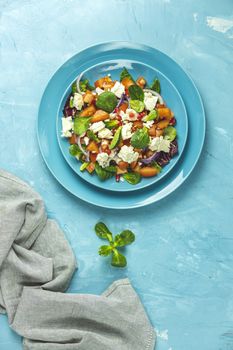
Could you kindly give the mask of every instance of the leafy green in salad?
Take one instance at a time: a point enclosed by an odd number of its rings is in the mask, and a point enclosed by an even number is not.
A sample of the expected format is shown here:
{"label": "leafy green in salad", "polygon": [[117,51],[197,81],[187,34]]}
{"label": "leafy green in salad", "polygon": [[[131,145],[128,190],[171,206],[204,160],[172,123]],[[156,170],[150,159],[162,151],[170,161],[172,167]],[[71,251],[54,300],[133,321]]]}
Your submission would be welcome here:
{"label": "leafy green in salad", "polygon": [[85,132],[86,132],[90,124],[91,117],[87,118],[88,117],[76,117],[74,120],[74,132],[75,134],[80,136],[81,135]]}
{"label": "leafy green in salad", "polygon": [[176,137],[177,135],[176,128],[175,128],[172,126],[168,126],[168,127],[164,129],[164,135],[165,139],[166,139],[172,142]]}
{"label": "leafy green in salad", "polygon": [[80,80],[79,85],[81,92],[86,92],[88,90],[92,91],[93,89],[94,91],[94,87],[90,85],[89,80],[87,79],[83,79],[85,80]]}
{"label": "leafy green in salad", "polygon": [[137,148],[142,149],[148,146],[150,141],[150,138],[148,133],[148,129],[145,127],[141,128],[143,129],[138,129],[133,135],[131,139],[131,143],[133,147]]}
{"label": "leafy green in salad", "polygon": [[140,182],[141,178],[141,175],[139,173],[131,172],[129,173],[127,173],[123,174],[123,178],[129,183],[133,185],[134,185]]}
{"label": "leafy green in salad", "polygon": [[130,100],[130,107],[135,110],[135,111],[139,113],[143,111],[145,106],[144,103],[144,102],[137,100]]}
{"label": "leafy green in salad", "polygon": [[150,88],[158,93],[162,92],[161,91],[160,81],[159,81],[156,77],[152,83]]}
{"label": "leafy green in salad", "polygon": [[142,102],[144,101],[144,92],[142,88],[140,86],[136,85],[130,85],[128,91],[129,91],[129,95],[132,100],[138,100]]}
{"label": "leafy green in salad", "polygon": [[147,121],[149,121],[154,120],[158,118],[158,111],[156,109],[152,109],[154,110],[150,111],[150,113],[146,116],[144,120]]}
{"label": "leafy green in salad", "polygon": [[132,244],[135,240],[135,236],[133,232],[129,230],[125,230],[118,234],[117,234],[114,239],[113,235],[108,228],[103,222],[98,222],[95,226],[95,231],[97,236],[102,239],[106,240],[110,243],[107,245],[102,245],[99,249],[99,255],[105,257],[111,255],[111,265],[117,267],[125,267],[127,264],[127,260],[125,256],[121,253],[120,253],[118,249],[126,246]]}
{"label": "leafy green in salad", "polygon": [[117,130],[111,142],[110,147],[109,145],[110,150],[116,147],[120,141],[121,137],[121,133],[122,127],[121,125]]}
{"label": "leafy green in salad", "polygon": [[134,79],[133,78],[126,68],[124,67],[120,75],[120,81],[121,81],[125,78],[127,78],[133,81],[134,83]]}
{"label": "leafy green in salad", "polygon": [[114,93],[107,91],[108,92],[104,92],[98,96],[96,103],[97,108],[104,110],[104,111],[109,113],[113,112],[113,111],[117,105],[118,101],[116,96]]}
{"label": "leafy green in salad", "polygon": [[114,166],[109,166],[105,168],[102,168],[96,161],[95,166],[95,171],[97,175],[101,181],[105,181],[107,179],[111,178],[116,172],[116,167]]}

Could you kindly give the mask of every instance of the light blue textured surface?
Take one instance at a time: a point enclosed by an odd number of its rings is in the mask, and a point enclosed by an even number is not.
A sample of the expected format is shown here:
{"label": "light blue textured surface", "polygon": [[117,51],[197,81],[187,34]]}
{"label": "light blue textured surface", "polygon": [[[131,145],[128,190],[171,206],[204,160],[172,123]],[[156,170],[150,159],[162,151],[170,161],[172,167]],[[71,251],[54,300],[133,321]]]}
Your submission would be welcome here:
{"label": "light blue textured surface", "polygon": [[[155,328],[160,330],[156,350],[233,350],[233,285],[232,281],[233,259],[232,231],[233,193],[233,120],[232,116],[233,46],[233,5],[231,0],[216,1],[166,0],[128,0],[46,1],[0,0],[0,67],[1,71],[0,88],[0,166],[16,174],[30,183],[43,196],[50,216],[55,217],[65,231],[78,257],[79,269],[73,280],[69,291],[99,293],[115,279],[128,276],[131,280],[142,299]],[[204,102],[207,118],[207,135],[203,154],[193,173],[184,185],[170,196],[158,203],[147,208],[124,212],[97,208],[83,203],[65,191],[54,179],[45,166],[40,155],[36,138],[36,121],[38,105],[45,85],[55,70],[66,60],[80,50],[95,43],[112,40],[130,40],[147,44],[155,47],[171,56],[191,74],[201,93]],[[100,241],[93,233],[93,225],[100,219],[106,221],[114,232],[127,227],[135,231],[138,240],[127,251],[129,267],[125,270],[117,270],[108,266],[105,259],[99,258],[96,252]],[[20,339],[9,330],[5,316],[0,317],[0,350],[21,350]]]}

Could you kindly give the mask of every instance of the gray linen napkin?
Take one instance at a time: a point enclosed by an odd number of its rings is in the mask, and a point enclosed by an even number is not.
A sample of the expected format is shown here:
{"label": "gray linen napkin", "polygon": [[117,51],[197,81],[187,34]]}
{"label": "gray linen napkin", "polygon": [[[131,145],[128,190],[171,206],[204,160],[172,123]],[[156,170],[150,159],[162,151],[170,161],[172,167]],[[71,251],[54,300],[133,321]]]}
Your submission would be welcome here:
{"label": "gray linen napkin", "polygon": [[116,281],[100,296],[84,294],[63,294],[69,284],[76,267],[75,257],[67,241],[55,221],[47,219],[43,202],[39,195],[32,190],[29,186],[14,176],[0,169],[0,313],[7,312],[10,327],[24,338],[23,343],[24,350],[149,350],[153,349],[155,342],[155,334],[142,305],[136,293],[127,279]]}

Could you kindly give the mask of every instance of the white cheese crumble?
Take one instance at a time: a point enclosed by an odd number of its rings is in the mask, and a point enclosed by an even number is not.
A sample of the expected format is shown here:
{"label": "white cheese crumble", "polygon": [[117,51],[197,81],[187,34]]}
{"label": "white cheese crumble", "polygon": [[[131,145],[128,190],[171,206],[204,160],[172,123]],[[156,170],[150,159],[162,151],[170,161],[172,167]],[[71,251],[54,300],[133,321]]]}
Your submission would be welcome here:
{"label": "white cheese crumble", "polygon": [[85,138],[84,136],[84,141],[85,145],[88,145],[90,140],[87,136]]}
{"label": "white cheese crumble", "polygon": [[98,154],[96,159],[99,164],[102,168],[104,168],[108,166],[109,166],[111,159],[107,153],[102,152]]}
{"label": "white cheese crumble", "polygon": [[96,89],[96,93],[99,95],[103,93],[104,92],[106,92],[104,90],[98,87]]}
{"label": "white cheese crumble", "polygon": [[118,114],[113,112],[109,114],[110,119],[115,119],[117,115]]}
{"label": "white cheese crumble", "polygon": [[72,117],[70,117],[64,118],[63,116],[62,121],[62,135],[60,136],[65,137],[71,137],[72,135],[71,131],[73,130],[73,124],[74,124],[72,120]]}
{"label": "white cheese crumble", "polygon": [[102,129],[102,130],[98,132],[98,137],[101,139],[109,139],[113,138],[113,134],[112,134],[111,130],[107,129],[109,128],[106,128]]}
{"label": "white cheese crumble", "polygon": [[145,92],[144,95],[144,100],[145,108],[150,111],[153,110],[156,104],[157,103],[158,97],[153,95],[153,94],[149,92]]}
{"label": "white cheese crumble", "polygon": [[132,109],[129,108],[128,110],[127,108],[125,114],[124,111],[120,111],[120,113],[119,113],[121,117],[123,122],[130,121],[136,121],[138,116],[138,113]]}
{"label": "white cheese crumble", "polygon": [[146,128],[150,128],[154,123],[154,120],[149,121],[145,122],[144,121],[143,126],[145,126]]}
{"label": "white cheese crumble", "polygon": [[131,163],[137,160],[139,155],[139,153],[134,151],[133,147],[131,146],[124,145],[120,150],[120,152],[118,154],[119,157],[124,161],[128,163]]}
{"label": "white cheese crumble", "polygon": [[114,86],[111,88],[111,92],[112,92],[119,98],[121,98],[122,94],[125,92],[125,88],[123,84],[122,84],[118,81],[116,81]]}
{"label": "white cheese crumble", "polygon": [[82,95],[78,93],[74,93],[73,101],[73,105],[77,110],[81,110],[84,104],[83,97]]}
{"label": "white cheese crumble", "polygon": [[125,140],[131,138],[132,134],[131,129],[132,131],[132,125],[134,125],[130,122],[122,126],[121,135],[122,135],[122,139]]}
{"label": "white cheese crumble", "polygon": [[105,128],[105,125],[103,121],[101,121],[99,122],[93,123],[90,127],[89,129],[95,133],[96,133]]}
{"label": "white cheese crumble", "polygon": [[170,141],[163,138],[163,136],[159,136],[161,137],[156,137],[151,139],[150,143],[149,148],[151,151],[159,151],[157,152],[163,151],[167,153],[169,152],[170,148]]}

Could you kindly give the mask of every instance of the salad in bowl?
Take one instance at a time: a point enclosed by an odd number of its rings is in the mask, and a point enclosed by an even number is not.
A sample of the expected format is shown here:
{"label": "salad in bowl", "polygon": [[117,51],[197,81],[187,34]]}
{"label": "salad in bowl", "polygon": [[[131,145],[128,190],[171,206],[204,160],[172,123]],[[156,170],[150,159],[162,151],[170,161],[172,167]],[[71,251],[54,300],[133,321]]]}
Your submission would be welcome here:
{"label": "salad in bowl", "polygon": [[118,80],[113,80],[109,74],[100,78],[91,85],[89,80],[79,77],[72,85],[72,90],[65,103],[62,119],[62,137],[67,138],[69,146],[69,154],[80,162],[80,170],[96,176],[102,181],[115,177],[116,181],[126,181],[133,185],[138,184],[142,178],[156,177],[169,162],[178,152],[176,121],[173,111],[167,106],[161,95],[160,81],[156,78],[149,84],[142,75],[134,79],[127,69],[123,68]]}

